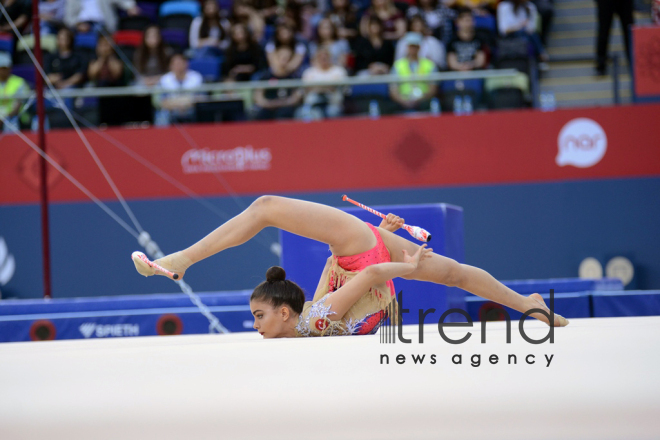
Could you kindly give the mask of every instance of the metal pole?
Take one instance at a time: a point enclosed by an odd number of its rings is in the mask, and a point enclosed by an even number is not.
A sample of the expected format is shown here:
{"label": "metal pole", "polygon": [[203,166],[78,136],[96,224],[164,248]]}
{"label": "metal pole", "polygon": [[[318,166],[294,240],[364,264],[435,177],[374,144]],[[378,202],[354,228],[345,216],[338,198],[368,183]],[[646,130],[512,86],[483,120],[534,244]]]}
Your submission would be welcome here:
{"label": "metal pole", "polygon": [[[48,192],[47,169],[47,163],[44,157],[40,157],[41,200],[42,245],[43,259],[43,268],[44,298],[52,298],[50,270],[49,227]],[[36,80],[36,94],[38,125],[38,144],[41,150],[46,154],[45,123],[45,113],[43,91],[43,79],[37,71]],[[32,3],[33,27],[33,32],[35,44],[34,49],[34,54],[39,65],[43,66],[43,56],[41,48],[40,39],[39,1],[33,0]]]}

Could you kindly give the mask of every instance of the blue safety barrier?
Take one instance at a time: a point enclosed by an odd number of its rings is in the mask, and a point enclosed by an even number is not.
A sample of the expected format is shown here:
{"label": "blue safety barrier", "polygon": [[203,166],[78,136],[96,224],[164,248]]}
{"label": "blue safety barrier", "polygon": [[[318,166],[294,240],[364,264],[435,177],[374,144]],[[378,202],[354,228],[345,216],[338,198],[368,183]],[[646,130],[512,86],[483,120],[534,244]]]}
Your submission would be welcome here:
{"label": "blue safety barrier", "polygon": [[[415,205],[376,206],[372,208],[384,214],[393,213],[403,218],[407,224],[422,227],[431,233],[432,239],[429,245],[435,252],[464,263],[464,246],[463,213],[462,208],[446,204],[421,204]],[[287,271],[287,278],[296,282],[305,290],[308,300],[312,299],[327,258],[331,255],[328,245],[280,230],[280,242],[282,246],[282,267]],[[394,282],[396,292],[403,292],[403,308],[410,310],[403,320],[404,324],[415,324],[419,322],[419,310],[436,309],[434,313],[428,314],[428,319],[437,321],[445,310],[451,308],[465,308],[465,292],[459,289],[432,283],[397,278]],[[381,219],[360,208],[347,207],[341,209],[375,226],[380,224]],[[407,231],[400,229],[395,234],[420,244]],[[458,320],[454,314],[445,321]]]}
{"label": "blue safety barrier", "polygon": [[[185,293],[179,294],[159,294],[88,298],[17,300],[5,300],[0,302],[0,342],[11,342],[35,340],[95,338],[104,337],[165,335],[172,334],[197,334],[209,332],[209,322],[192,303]],[[249,308],[249,298],[252,290],[247,291],[199,293],[200,299],[230,332],[252,330],[253,318]]]}
{"label": "blue safety barrier", "polygon": [[593,317],[610,317],[633,316],[647,316],[660,315],[660,290],[652,290],[648,291],[622,291],[618,292],[604,291],[592,292],[593,302]]}

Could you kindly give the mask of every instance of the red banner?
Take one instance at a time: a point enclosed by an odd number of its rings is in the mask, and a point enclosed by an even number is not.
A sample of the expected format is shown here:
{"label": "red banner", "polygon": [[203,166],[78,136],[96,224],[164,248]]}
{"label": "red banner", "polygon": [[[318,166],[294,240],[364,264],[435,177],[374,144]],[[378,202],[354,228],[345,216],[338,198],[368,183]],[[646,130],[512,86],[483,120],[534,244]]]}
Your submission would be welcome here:
{"label": "red banner", "polygon": [[634,62],[634,83],[635,95],[638,97],[660,97],[660,27],[638,27],[632,27]]}
{"label": "red banner", "polygon": [[[201,195],[254,194],[334,190],[338,191],[546,181],[660,175],[660,105],[632,106],[557,111],[545,113],[531,110],[491,112],[466,116],[446,115],[420,118],[388,117],[379,120],[353,119],[307,123],[290,122],[184,126],[179,128],[107,129],[100,135],[88,130],[83,131],[121,192],[128,198],[184,197],[184,192],[114,145],[120,143],[193,191]],[[39,202],[37,155],[18,136],[8,135],[0,139],[0,204]],[[88,152],[73,130],[55,130],[47,133],[48,151],[68,171],[99,198],[113,200],[115,196]],[[85,195],[50,166],[51,201],[86,201]]]}

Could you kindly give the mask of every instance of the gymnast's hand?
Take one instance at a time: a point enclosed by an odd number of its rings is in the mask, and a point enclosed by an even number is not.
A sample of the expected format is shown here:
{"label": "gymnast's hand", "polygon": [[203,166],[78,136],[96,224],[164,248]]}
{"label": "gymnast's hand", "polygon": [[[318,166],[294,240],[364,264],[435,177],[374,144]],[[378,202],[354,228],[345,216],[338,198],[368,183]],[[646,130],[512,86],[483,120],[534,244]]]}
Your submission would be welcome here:
{"label": "gymnast's hand", "polygon": [[422,244],[418,249],[411,257],[406,250],[402,250],[404,257],[403,256],[404,263],[408,263],[413,265],[416,270],[420,261],[424,259],[430,258],[433,250],[432,248],[427,248],[427,244]]}
{"label": "gymnast's hand", "polygon": [[401,218],[391,213],[389,213],[386,218],[382,220],[379,226],[380,227],[389,231],[392,232],[396,231],[404,225],[404,219]]}

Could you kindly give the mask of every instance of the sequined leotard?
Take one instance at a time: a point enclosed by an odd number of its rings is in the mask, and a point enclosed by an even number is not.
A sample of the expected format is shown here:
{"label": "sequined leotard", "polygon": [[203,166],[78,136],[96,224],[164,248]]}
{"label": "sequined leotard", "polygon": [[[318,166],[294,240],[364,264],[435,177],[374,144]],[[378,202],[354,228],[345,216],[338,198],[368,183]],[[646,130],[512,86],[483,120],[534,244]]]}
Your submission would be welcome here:
{"label": "sequined leotard", "polygon": [[[332,263],[327,276],[326,289],[317,291],[312,301],[305,302],[302,313],[300,314],[296,328],[296,337],[374,334],[388,315],[388,310],[396,310],[391,321],[395,323],[398,312],[394,286],[392,280],[371,287],[346,313],[339,322],[328,319],[331,307],[325,305],[325,301],[328,296],[349,281],[362,270],[370,265],[392,261],[390,255],[376,227],[369,223],[366,223],[377,238],[377,243],[375,247],[357,255],[337,257],[333,256]],[[394,307],[388,307],[392,302]]]}

